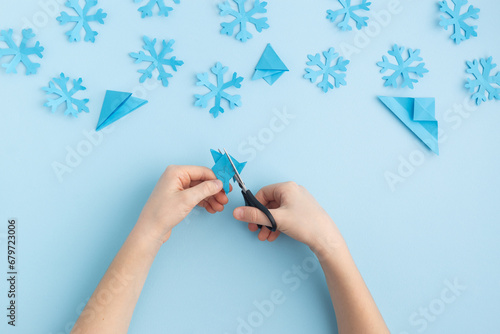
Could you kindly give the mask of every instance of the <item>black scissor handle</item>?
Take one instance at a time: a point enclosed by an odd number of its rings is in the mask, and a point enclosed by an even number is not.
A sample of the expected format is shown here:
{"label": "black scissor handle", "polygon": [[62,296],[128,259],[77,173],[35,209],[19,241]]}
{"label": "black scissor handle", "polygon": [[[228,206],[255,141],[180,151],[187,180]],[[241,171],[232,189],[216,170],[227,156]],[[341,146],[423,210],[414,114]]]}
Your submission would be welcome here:
{"label": "black scissor handle", "polygon": [[[277,228],[277,225],[274,218],[270,212],[263,204],[258,201],[250,190],[245,190],[247,191],[242,190],[243,198],[244,196],[245,204],[246,206],[253,207],[258,209],[266,215],[270,222],[272,226],[273,227],[266,226],[268,229],[274,232]],[[262,226],[258,224],[259,228],[262,228]]]}

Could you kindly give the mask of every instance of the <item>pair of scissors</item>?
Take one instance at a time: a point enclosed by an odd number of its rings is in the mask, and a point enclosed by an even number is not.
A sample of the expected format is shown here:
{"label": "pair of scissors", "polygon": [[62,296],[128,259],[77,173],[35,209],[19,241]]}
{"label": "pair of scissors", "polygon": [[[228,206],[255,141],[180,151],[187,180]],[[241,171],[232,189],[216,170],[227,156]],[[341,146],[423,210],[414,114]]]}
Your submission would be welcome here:
{"label": "pair of scissors", "polygon": [[[241,189],[242,194],[244,198],[245,204],[247,206],[256,208],[265,214],[273,227],[265,226],[270,230],[274,232],[277,228],[276,222],[274,218],[268,209],[261,203],[260,203],[249,189],[247,189],[230,156],[224,148],[224,152],[230,163],[234,171],[235,175],[234,177],[236,181]],[[262,228],[262,225],[257,225],[261,228]]]}

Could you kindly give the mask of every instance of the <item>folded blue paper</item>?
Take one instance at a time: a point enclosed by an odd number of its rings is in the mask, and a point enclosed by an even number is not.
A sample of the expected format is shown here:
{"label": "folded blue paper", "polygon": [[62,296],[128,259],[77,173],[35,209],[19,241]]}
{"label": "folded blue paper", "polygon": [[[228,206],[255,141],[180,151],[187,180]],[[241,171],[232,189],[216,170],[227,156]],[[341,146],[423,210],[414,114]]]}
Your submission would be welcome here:
{"label": "folded blue paper", "polygon": [[[215,163],[214,167],[212,169],[217,178],[223,182],[223,188],[226,193],[229,193],[230,189],[229,182],[232,177],[235,182],[235,173],[233,169],[229,160],[226,155],[212,149],[211,153]],[[247,162],[242,163],[238,162],[232,155],[231,158],[235,166],[238,173],[241,173]]]}
{"label": "folded blue paper", "polygon": [[106,93],[101,112],[96,129],[98,131],[106,127],[147,103],[148,101],[141,99],[133,97],[131,93],[112,91],[108,90]]}
{"label": "folded blue paper", "polygon": [[379,98],[386,106],[390,110],[423,142],[436,154],[439,155],[438,138],[438,123],[435,117],[435,98],[419,98],[391,97],[379,96]]}
{"label": "folded blue paper", "polygon": [[255,72],[252,80],[264,79],[269,85],[273,85],[283,74],[285,72],[290,71],[276,53],[270,44],[268,44],[261,57],[255,69]]}

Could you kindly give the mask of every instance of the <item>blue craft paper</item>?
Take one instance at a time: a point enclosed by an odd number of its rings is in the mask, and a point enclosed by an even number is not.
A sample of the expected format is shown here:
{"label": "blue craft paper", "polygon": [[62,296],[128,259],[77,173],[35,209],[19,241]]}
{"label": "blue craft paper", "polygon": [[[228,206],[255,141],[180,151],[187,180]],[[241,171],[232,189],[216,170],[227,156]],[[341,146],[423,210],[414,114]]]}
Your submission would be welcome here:
{"label": "blue craft paper", "polygon": [[[390,62],[385,54],[382,58],[383,62],[377,62],[377,66],[381,67],[380,73],[384,73],[389,70],[393,71],[391,75],[383,76],[383,80],[385,80],[384,86],[388,87],[389,86],[396,88],[400,85],[401,88],[408,87],[414,90],[414,84],[419,83],[417,77],[423,78],[424,74],[430,72],[425,67],[423,59],[420,55],[420,49],[413,50],[410,48],[407,49],[407,58],[403,60],[405,47],[399,47],[396,43],[388,53],[397,60],[395,64]],[[400,77],[402,77],[402,81],[401,85],[397,82]],[[411,73],[412,77],[409,77]]]}
{"label": "blue craft paper", "polygon": [[133,97],[131,93],[112,91],[107,90],[98,123],[96,129],[98,131],[108,126],[123,117],[147,103],[148,101],[141,99]]}
{"label": "blue craft paper", "polygon": [[[314,66],[320,68],[316,70],[310,67],[306,68],[306,73],[303,78],[310,80],[310,82],[315,83],[320,76],[323,79],[316,85],[322,89],[324,93],[327,93],[329,89],[338,88],[341,86],[346,86],[347,84],[345,79],[346,77],[347,66],[350,62],[349,60],[345,59],[337,53],[333,47],[327,51],[323,51],[324,63],[321,59],[321,55],[318,53],[314,55],[308,55],[309,62],[305,63],[309,66]],[[329,77],[333,77],[334,81],[332,84]]]}
{"label": "blue craft paper", "polygon": [[492,57],[486,58],[482,58],[478,60],[476,59],[472,61],[467,61],[467,68],[466,72],[473,75],[474,79],[468,78],[465,87],[469,89],[469,92],[473,94],[471,98],[477,102],[475,103],[479,106],[482,102],[486,102],[487,100],[500,99],[500,81],[500,72],[493,74],[493,69],[495,69],[497,65],[493,63]]}
{"label": "blue craft paper", "polygon": [[225,91],[227,89],[231,87],[241,88],[241,82],[245,79],[242,77],[238,77],[236,72],[234,72],[230,81],[224,83],[224,74],[228,71],[228,67],[225,67],[218,61],[215,66],[211,68],[211,72],[216,76],[216,85],[212,84],[208,78],[209,74],[207,73],[197,74],[198,79],[197,86],[204,86],[211,91],[205,95],[195,94],[196,101],[195,102],[195,106],[206,108],[209,101],[213,98],[215,98],[215,105],[210,110],[210,112],[214,118],[218,117],[219,113],[224,113],[224,110],[221,106],[221,101],[224,99],[229,102],[230,109],[241,106],[242,104],[240,95],[231,95]]}
{"label": "blue craft paper", "polygon": [[269,85],[273,85],[283,74],[285,72],[289,70],[283,62],[276,53],[270,44],[268,44],[261,57],[255,69],[255,72],[252,80],[264,79]]}
{"label": "blue craft paper", "polygon": [[245,2],[248,0],[233,0],[237,7],[236,11],[227,0],[219,5],[220,13],[221,16],[230,15],[234,17],[235,21],[221,23],[222,28],[221,33],[229,36],[233,35],[235,29],[239,26],[240,30],[235,37],[242,42],[245,42],[254,36],[247,30],[247,24],[254,25],[256,30],[260,33],[264,29],[268,29],[269,25],[267,22],[267,18],[258,18],[252,17],[257,13],[267,13],[267,2],[260,0],[254,0],[253,8],[247,11],[245,7]]}
{"label": "blue craft paper", "polygon": [[436,154],[439,155],[438,138],[438,123],[435,117],[435,98],[417,98],[391,97],[379,96],[379,99],[424,143]]}
{"label": "blue craft paper", "polygon": [[[53,78],[49,83],[49,87],[43,87],[42,89],[46,92],[48,101],[43,106],[51,108],[52,113],[55,113],[57,109],[60,105],[66,105],[65,115],[71,115],[76,118],[82,111],[89,113],[89,109],[86,105],[89,101],[89,99],[77,99],[73,96],[78,92],[87,90],[82,84],[82,78],[76,79],[73,80],[73,87],[69,90],[68,83],[70,78],[61,73],[59,78]],[[51,98],[50,95],[54,95],[59,96],[56,98]]]}
{"label": "blue craft paper", "polygon": [[70,42],[78,42],[82,39],[80,35],[82,28],[85,32],[85,41],[95,42],[95,38],[98,34],[97,32],[92,30],[89,24],[91,22],[97,22],[104,25],[104,20],[107,16],[107,13],[104,13],[102,9],[98,9],[94,14],[90,15],[88,11],[98,4],[98,0],[91,1],[87,0],[85,6],[82,7],[78,0],[69,0],[65,3],[65,7],[72,8],[76,15],[77,16],[72,16],[64,11],[60,13],[62,15],[56,18],[62,25],[75,23],[74,27],[66,33]]}
{"label": "blue craft paper", "polygon": [[414,114],[413,121],[436,121],[435,114],[435,98],[419,98],[415,100],[414,110]]}
{"label": "blue craft paper", "polygon": [[146,69],[141,69],[136,72],[142,73],[139,82],[142,83],[153,76],[153,71],[157,70],[159,74],[158,79],[164,87],[168,87],[169,84],[168,79],[174,76],[170,73],[166,72],[165,67],[168,66],[175,72],[177,72],[177,67],[184,65],[184,61],[176,59],[176,55],[170,58],[166,58],[166,55],[173,52],[173,46],[176,40],[163,40],[161,44],[161,51],[157,52],[156,49],[157,38],[151,39],[145,35],[143,38],[144,44],[143,49],[149,53],[148,56],[143,50],[138,53],[134,52],[129,53],[130,56],[135,59],[135,64],[146,63],[150,63]]}
{"label": "blue craft paper", "polygon": [[[212,149],[211,153],[215,163],[214,167],[212,167],[212,171],[213,171],[217,178],[223,182],[223,188],[226,193],[229,193],[230,189],[229,182],[232,177],[235,182],[235,173],[233,169],[229,160],[226,155]],[[241,173],[247,162],[239,163],[234,157],[230,155],[231,158],[235,166],[238,173]]]}
{"label": "blue craft paper", "polygon": [[452,10],[449,6],[448,1],[440,1],[440,11],[448,15],[448,18],[440,14],[440,20],[439,25],[443,27],[447,31],[449,26],[453,26],[453,33],[450,38],[457,44],[458,44],[472,37],[477,37],[477,26],[472,26],[465,20],[472,19],[478,19],[480,10],[470,5],[465,13],[461,13],[463,6],[466,6],[468,1],[451,0],[454,4],[454,9]]}
{"label": "blue craft paper", "polygon": [[0,30],[0,41],[6,44],[8,48],[0,48],[0,59],[5,56],[10,57],[10,63],[1,64],[1,67],[6,68],[6,73],[17,73],[16,67],[21,62],[26,68],[26,75],[36,74],[40,64],[32,62],[29,56],[34,55],[38,56],[39,58],[43,58],[44,47],[40,46],[40,42],[37,41],[34,46],[27,47],[27,44],[31,42],[29,41],[36,36],[32,31],[32,29],[22,29],[22,39],[18,46],[13,38],[13,29],[8,30]]}

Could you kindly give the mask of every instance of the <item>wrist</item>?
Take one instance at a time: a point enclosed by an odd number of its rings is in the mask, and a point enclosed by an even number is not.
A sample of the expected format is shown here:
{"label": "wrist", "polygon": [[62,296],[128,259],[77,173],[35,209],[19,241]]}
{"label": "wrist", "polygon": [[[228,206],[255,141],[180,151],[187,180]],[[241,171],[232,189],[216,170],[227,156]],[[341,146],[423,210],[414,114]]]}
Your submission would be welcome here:
{"label": "wrist", "polygon": [[330,217],[327,217],[325,221],[319,225],[325,228],[320,230],[317,236],[309,246],[315,255],[320,259],[329,257],[334,256],[340,256],[340,254],[344,254],[346,249],[348,253],[347,245],[336,225]]}
{"label": "wrist", "polygon": [[338,237],[333,238],[323,237],[310,246],[311,251],[315,254],[318,259],[321,260],[327,258],[336,257],[340,256],[345,253],[346,250],[348,250],[347,245],[343,239],[344,238],[336,238]]}
{"label": "wrist", "polygon": [[[166,241],[164,236],[170,235],[172,228],[178,223],[175,221],[173,221],[173,215],[167,216],[164,214],[158,214],[156,211],[152,210],[146,205],[141,213],[137,222],[136,226],[141,229],[145,232],[153,239],[163,240],[162,242]],[[167,211],[168,212],[172,211],[169,208]]]}
{"label": "wrist", "polygon": [[131,233],[131,237],[137,239],[140,243],[148,246],[153,252],[158,251],[163,243],[163,240],[165,233],[158,228],[154,223],[155,222],[140,217]]}

